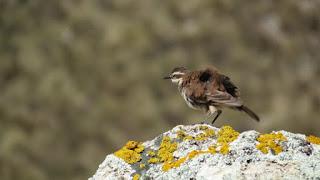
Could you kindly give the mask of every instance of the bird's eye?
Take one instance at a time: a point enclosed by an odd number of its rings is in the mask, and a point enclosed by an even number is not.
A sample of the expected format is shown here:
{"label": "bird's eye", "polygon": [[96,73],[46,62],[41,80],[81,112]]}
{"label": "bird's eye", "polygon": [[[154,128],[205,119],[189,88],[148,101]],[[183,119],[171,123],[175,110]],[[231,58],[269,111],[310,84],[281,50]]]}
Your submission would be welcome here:
{"label": "bird's eye", "polygon": [[181,78],[181,75],[177,74],[176,74],[172,76],[174,77],[173,78],[177,79]]}

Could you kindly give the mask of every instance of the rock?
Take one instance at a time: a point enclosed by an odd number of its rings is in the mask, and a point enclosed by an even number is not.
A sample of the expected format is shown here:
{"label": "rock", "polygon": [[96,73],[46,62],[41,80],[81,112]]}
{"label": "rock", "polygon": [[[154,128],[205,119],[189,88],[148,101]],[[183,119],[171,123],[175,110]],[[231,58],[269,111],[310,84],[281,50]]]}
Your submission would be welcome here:
{"label": "rock", "polygon": [[273,132],[269,134],[261,134],[255,131],[247,131],[240,134],[234,130],[229,126],[225,126],[219,129],[211,126],[202,124],[202,125],[177,126],[170,131],[166,132],[152,140],[141,143],[130,141],[122,148],[113,154],[108,155],[100,166],[95,174],[90,180],[119,179],[197,179],[205,180],[210,179],[288,179],[320,179],[320,138],[313,136],[307,136],[300,134],[296,134],[284,131]]}

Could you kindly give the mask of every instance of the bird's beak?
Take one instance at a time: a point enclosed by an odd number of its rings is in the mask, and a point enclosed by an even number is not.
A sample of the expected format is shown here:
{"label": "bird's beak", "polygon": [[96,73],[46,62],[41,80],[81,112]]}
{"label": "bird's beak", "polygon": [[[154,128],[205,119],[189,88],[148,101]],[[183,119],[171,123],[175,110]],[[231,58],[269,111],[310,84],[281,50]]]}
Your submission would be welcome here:
{"label": "bird's beak", "polygon": [[171,79],[171,76],[166,76],[162,79]]}

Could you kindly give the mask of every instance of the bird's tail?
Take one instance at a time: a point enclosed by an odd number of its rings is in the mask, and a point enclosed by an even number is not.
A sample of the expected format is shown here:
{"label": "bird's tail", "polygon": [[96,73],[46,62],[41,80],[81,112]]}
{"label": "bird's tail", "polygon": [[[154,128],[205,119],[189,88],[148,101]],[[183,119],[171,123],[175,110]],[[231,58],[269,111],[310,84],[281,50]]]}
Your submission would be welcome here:
{"label": "bird's tail", "polygon": [[249,115],[250,117],[259,122],[260,120],[260,119],[257,114],[256,114],[251,110],[247,107],[243,105],[237,108],[241,111],[243,111]]}

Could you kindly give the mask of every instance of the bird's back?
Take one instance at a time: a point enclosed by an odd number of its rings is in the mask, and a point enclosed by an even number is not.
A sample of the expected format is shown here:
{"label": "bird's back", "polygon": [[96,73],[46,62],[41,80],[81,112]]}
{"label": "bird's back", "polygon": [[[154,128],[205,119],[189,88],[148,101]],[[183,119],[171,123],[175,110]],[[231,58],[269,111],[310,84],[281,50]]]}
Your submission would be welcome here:
{"label": "bird's back", "polygon": [[219,73],[215,68],[207,68],[207,69],[189,72],[184,78],[183,82],[182,87],[185,87],[187,96],[188,96],[195,101],[202,103],[223,104],[231,106],[238,106],[243,105],[239,97],[239,91],[237,87],[231,82],[230,78],[224,75]]}

